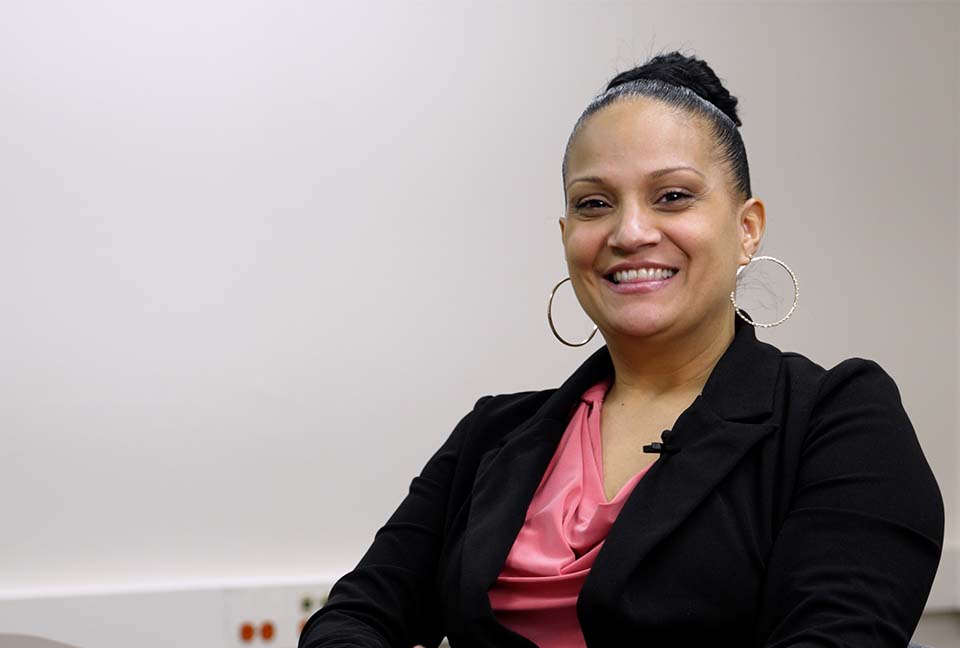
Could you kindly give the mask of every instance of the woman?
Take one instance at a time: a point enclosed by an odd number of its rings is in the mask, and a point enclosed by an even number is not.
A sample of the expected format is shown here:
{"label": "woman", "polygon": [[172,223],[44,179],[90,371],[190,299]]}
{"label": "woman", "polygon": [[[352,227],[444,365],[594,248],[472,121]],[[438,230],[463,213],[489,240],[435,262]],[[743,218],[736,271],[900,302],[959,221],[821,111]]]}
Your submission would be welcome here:
{"label": "woman", "polygon": [[579,301],[607,342],[557,389],[481,397],[411,484],[409,493],[354,570],[337,581],[325,606],[308,621],[299,646],[436,646],[445,634],[453,646],[849,646],[903,648],[908,642],[923,610],[940,558],[944,529],[942,497],[890,376],[874,361],[852,357],[827,370],[807,358],[758,341],[749,317],[734,304],[737,270],[755,261],[765,228],[765,205],[752,195],[734,99],[705,62],[673,52],[615,77],[583,113],[572,132],[562,166],[567,211],[559,222],[571,283]]}

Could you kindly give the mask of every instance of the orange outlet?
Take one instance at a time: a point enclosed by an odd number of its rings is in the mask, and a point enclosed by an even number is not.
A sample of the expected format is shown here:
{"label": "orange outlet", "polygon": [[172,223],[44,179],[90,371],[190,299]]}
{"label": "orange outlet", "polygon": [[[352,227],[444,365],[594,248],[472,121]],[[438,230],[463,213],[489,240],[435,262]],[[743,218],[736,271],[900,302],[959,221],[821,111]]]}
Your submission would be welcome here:
{"label": "orange outlet", "polygon": [[250,623],[246,622],[240,625],[239,633],[240,639],[244,642],[251,642],[254,638],[255,634],[255,630],[254,626]]}
{"label": "orange outlet", "polygon": [[260,627],[260,635],[262,639],[266,641],[270,641],[274,638],[275,630],[273,623],[270,621],[264,621]]}

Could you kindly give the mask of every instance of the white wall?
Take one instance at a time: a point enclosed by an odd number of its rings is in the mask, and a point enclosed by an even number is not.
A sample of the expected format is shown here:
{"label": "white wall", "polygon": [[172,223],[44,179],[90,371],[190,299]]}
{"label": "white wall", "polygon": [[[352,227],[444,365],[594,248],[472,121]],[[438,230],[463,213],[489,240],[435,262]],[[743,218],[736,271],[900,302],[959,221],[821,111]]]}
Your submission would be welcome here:
{"label": "white wall", "polygon": [[[767,203],[768,228],[763,250],[788,262],[800,278],[800,308],[784,325],[758,336],[829,366],[850,355],[877,359],[894,377],[946,500],[949,549],[938,595],[953,602],[960,583],[958,396],[960,312],[958,150],[960,6],[952,4],[863,3],[841,4],[569,2],[32,2],[0,1],[0,428],[2,435],[0,598],[83,589],[248,579],[325,579],[352,567],[429,456],[480,394],[557,386],[596,346],[571,351],[554,341],[543,317],[547,292],[565,273],[556,219],[562,212],[560,161],[569,130],[592,95],[614,74],[662,50],[680,48],[707,59],[739,99],[755,194]],[[561,324],[572,338],[589,326],[573,309],[560,309]]]}

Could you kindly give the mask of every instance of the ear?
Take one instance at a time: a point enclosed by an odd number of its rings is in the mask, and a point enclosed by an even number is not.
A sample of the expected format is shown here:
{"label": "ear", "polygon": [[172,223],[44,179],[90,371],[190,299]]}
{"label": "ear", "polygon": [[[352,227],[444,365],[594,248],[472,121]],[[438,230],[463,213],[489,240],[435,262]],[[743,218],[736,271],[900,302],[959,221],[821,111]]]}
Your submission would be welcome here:
{"label": "ear", "polygon": [[765,206],[760,199],[753,197],[746,201],[741,208],[738,217],[738,231],[741,249],[740,265],[746,265],[750,260],[750,256],[754,255],[759,247],[765,230]]}
{"label": "ear", "polygon": [[561,234],[561,239],[563,240],[564,235],[565,231],[565,217],[561,216],[558,220],[560,228]]}

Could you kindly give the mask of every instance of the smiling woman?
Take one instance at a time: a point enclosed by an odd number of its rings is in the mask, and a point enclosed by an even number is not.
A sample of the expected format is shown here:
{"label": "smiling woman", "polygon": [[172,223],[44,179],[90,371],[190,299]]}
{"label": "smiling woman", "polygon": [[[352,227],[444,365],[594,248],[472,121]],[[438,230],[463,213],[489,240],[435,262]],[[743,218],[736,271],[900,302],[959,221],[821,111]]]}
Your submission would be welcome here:
{"label": "smiling woman", "polygon": [[616,76],[576,121],[561,165],[566,209],[558,223],[574,294],[606,342],[557,388],[481,397],[432,456],[356,568],[336,582],[326,605],[307,622],[299,646],[436,646],[445,635],[453,646],[620,646],[639,642],[653,646],[852,646],[901,648],[908,643],[924,607],[941,556],[944,528],[943,499],[891,377],[875,361],[851,357],[830,368],[757,340],[750,317],[736,317],[735,291],[739,270],[754,261],[767,225],[764,203],[752,194],[735,99],[704,61],[674,51]]}
{"label": "smiling woman", "polygon": [[[595,114],[580,128],[568,149],[566,169],[571,179],[565,184],[567,212],[559,221],[572,284],[582,307],[603,332],[608,345],[627,345],[648,362],[657,362],[657,351],[682,354],[704,349],[713,341],[726,346],[734,332],[728,298],[738,266],[748,263],[764,232],[765,218],[764,204],[755,197],[733,204],[734,182],[726,165],[719,164],[712,131],[699,121],[679,114],[661,101],[641,97],[621,99]],[[669,339],[681,344],[664,345]]]}

